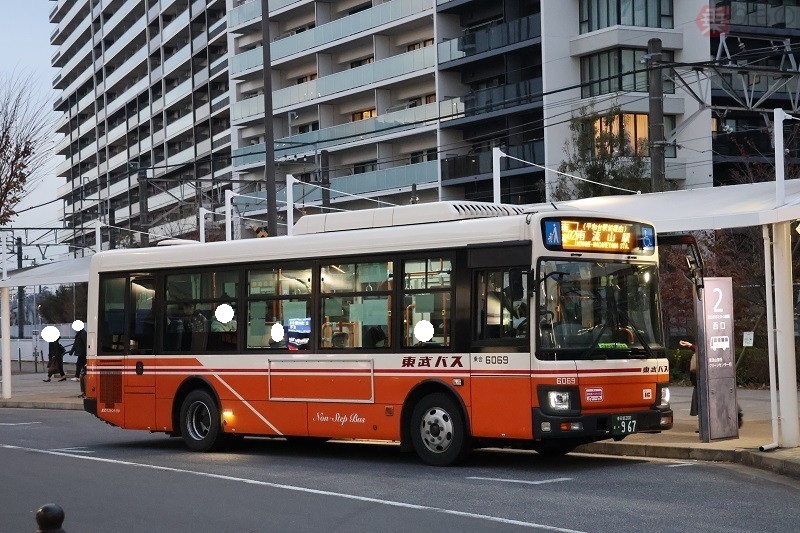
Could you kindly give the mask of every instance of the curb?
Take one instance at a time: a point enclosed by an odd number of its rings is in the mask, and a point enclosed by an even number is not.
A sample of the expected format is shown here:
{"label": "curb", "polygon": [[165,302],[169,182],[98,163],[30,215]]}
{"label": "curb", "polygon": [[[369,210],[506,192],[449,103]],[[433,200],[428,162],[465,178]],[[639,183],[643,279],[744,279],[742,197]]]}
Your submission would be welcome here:
{"label": "curb", "polygon": [[0,400],[0,408],[16,408],[39,409],[68,410],[83,410],[83,405],[72,402],[52,402],[30,401],[6,401]]}
{"label": "curb", "polygon": [[800,479],[800,464],[770,455],[770,452],[752,451],[748,449],[737,449],[727,450],[645,444],[628,444],[608,442],[595,442],[578,447],[575,451],[581,453],[633,457],[641,457],[733,463],[764,470],[796,479]]}

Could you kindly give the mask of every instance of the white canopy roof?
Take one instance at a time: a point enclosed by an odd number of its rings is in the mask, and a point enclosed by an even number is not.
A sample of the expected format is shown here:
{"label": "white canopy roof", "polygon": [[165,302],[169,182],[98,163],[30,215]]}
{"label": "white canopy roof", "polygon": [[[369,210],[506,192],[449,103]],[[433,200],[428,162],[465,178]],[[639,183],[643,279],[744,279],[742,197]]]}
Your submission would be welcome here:
{"label": "white canopy roof", "polygon": [[633,195],[596,197],[555,203],[560,206],[631,216],[652,222],[658,232],[669,232],[754,226],[800,219],[800,180],[785,181],[785,202],[781,207],[776,207],[776,182],[771,182]]}
{"label": "white canopy roof", "polygon": [[91,256],[81,258],[59,261],[16,270],[8,273],[8,279],[0,281],[0,287],[11,287],[41,285],[52,285],[68,283],[79,283],[88,281]]}

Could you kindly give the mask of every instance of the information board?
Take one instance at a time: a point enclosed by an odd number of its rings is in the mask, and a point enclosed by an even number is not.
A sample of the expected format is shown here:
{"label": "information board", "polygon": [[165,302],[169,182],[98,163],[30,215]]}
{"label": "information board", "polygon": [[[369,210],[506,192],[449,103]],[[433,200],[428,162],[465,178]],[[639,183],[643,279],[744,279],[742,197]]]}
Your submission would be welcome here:
{"label": "information board", "polygon": [[732,283],[731,278],[705,278],[702,305],[702,326],[704,333],[702,347],[698,354],[698,392],[701,438],[705,441],[733,438],[738,438],[738,410],[736,396],[736,377]]}

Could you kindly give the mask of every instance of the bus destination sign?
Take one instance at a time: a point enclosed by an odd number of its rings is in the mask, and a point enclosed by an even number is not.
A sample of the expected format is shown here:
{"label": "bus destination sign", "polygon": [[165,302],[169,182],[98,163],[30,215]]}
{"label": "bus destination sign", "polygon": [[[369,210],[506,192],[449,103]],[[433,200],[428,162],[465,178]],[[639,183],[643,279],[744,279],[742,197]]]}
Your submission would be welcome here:
{"label": "bus destination sign", "polygon": [[655,236],[653,227],[648,225],[623,221],[598,219],[544,219],[544,239],[546,248],[553,250],[608,253],[622,253],[629,254],[634,253],[653,254],[655,247]]}

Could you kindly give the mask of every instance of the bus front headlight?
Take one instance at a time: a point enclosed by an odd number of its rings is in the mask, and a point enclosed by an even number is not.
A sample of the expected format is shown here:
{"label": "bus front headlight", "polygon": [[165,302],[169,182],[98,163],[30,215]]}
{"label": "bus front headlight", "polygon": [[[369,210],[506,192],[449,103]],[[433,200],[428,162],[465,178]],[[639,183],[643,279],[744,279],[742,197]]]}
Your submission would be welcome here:
{"label": "bus front headlight", "polygon": [[567,391],[548,391],[548,402],[549,406],[552,411],[567,411],[571,410],[571,394]]}

